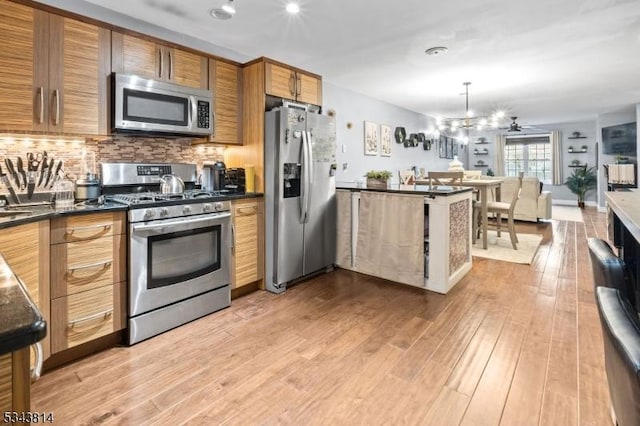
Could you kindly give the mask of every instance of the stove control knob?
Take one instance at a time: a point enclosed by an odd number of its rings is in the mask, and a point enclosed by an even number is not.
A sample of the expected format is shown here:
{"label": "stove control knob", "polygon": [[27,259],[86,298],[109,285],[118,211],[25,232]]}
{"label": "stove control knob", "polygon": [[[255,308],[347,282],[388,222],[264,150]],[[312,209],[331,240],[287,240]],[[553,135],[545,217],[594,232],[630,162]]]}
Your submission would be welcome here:
{"label": "stove control knob", "polygon": [[220,211],[223,210],[224,206],[225,205],[221,202],[216,202],[214,206],[216,211]]}
{"label": "stove control knob", "polygon": [[204,204],[203,205],[203,212],[211,212],[213,208],[213,207],[210,203],[206,203]]}
{"label": "stove control knob", "polygon": [[167,208],[166,207],[162,207],[160,211],[160,217],[164,217],[168,216],[169,212]]}
{"label": "stove control knob", "polygon": [[187,214],[191,213],[191,206],[187,205],[185,205],[182,210],[183,214]]}
{"label": "stove control knob", "polygon": [[149,210],[145,210],[143,216],[145,220],[149,220],[155,217],[155,211],[150,209]]}

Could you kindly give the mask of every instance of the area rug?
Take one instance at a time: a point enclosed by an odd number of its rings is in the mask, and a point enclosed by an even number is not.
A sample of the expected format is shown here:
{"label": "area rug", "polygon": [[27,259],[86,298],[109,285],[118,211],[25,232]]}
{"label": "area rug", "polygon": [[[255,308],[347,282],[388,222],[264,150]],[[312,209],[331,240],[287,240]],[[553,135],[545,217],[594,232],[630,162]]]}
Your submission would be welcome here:
{"label": "area rug", "polygon": [[583,222],[582,213],[581,209],[576,206],[572,206],[552,205],[552,219],[566,221]]}
{"label": "area rug", "polygon": [[536,234],[518,234],[519,243],[517,245],[519,250],[514,250],[511,244],[509,233],[503,231],[500,238],[497,237],[496,231],[488,231],[488,249],[483,249],[481,237],[472,247],[472,255],[474,256],[516,263],[527,264],[531,264],[538,247],[542,239],[542,235]]}

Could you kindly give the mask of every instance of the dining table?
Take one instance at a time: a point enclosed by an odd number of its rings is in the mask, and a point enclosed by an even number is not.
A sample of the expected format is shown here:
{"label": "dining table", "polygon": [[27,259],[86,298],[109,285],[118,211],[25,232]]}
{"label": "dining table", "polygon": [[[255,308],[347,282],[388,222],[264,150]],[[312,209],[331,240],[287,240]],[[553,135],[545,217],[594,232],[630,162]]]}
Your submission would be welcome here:
{"label": "dining table", "polygon": [[[463,186],[472,187],[478,191],[481,208],[481,217],[482,243],[482,249],[488,249],[488,200],[490,190],[494,189],[495,199],[496,202],[501,201],[500,186],[503,181],[501,178],[480,178],[476,179],[468,178],[463,178],[461,185]],[[429,180],[425,178],[417,178],[414,184],[421,185],[429,185]]]}

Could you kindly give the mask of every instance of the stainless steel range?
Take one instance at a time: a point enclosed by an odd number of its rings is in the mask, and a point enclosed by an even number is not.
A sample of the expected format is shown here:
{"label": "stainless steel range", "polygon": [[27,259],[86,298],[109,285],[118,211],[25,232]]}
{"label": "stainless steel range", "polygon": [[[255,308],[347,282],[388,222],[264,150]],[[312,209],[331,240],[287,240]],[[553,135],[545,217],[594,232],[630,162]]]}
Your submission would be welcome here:
{"label": "stainless steel range", "polygon": [[128,205],[129,233],[128,265],[129,269],[129,306],[128,310],[129,344],[133,344],[230,305],[231,225],[230,201],[221,201],[221,193],[191,189],[179,194],[163,194],[158,192],[160,176],[173,173],[184,181],[187,188],[192,188],[195,181],[195,164],[150,164],[102,163],[103,192],[111,199]]}

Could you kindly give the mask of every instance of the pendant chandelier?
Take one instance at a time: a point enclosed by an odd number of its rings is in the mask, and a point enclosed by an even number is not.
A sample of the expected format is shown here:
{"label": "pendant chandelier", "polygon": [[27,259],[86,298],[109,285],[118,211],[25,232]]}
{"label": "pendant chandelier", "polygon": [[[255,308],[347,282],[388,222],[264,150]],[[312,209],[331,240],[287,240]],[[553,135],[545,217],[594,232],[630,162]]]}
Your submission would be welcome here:
{"label": "pendant chandelier", "polygon": [[481,131],[490,128],[497,129],[500,125],[500,121],[505,115],[503,111],[498,111],[489,115],[475,115],[473,111],[469,109],[469,86],[472,82],[464,82],[465,90],[465,113],[464,117],[452,118],[437,118],[436,123],[437,127],[440,132],[447,132],[453,134],[457,134],[457,138],[463,140],[465,143],[468,142],[469,131],[474,130]]}

